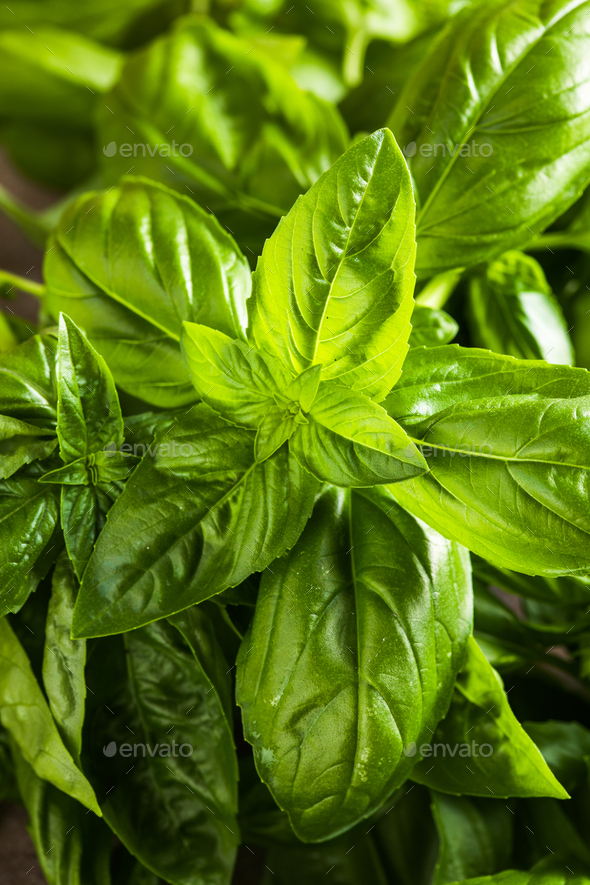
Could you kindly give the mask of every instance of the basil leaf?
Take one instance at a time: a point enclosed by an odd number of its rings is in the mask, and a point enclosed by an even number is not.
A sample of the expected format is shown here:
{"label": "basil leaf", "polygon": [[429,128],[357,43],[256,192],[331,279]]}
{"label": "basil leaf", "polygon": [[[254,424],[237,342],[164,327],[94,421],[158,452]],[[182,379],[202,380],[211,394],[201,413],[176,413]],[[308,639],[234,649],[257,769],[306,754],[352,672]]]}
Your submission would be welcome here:
{"label": "basil leaf", "polygon": [[4,616],[10,611],[18,610],[51,566],[59,550],[59,542],[56,536],[59,528],[58,499],[55,492],[50,486],[44,485],[31,478],[11,478],[0,482],[0,588],[0,615]]}
{"label": "basil leaf", "polygon": [[296,429],[295,416],[291,415],[285,418],[285,410],[274,405],[267,412],[257,430],[255,442],[255,459],[261,463],[275,453],[286,441],[290,439]]}
{"label": "basil leaf", "polygon": [[[243,40],[203,18],[187,17],[179,22],[174,31],[128,57],[118,83],[108,97],[99,121],[103,144],[115,150],[102,158],[105,178],[114,183],[131,169],[180,190],[215,211],[238,208],[265,220],[263,238],[271,233],[272,225],[345,149],[345,128],[335,107],[299,89],[284,66],[273,61],[248,38]],[[225,221],[234,229],[231,219]]]}
{"label": "basil leaf", "polygon": [[503,803],[492,802],[474,798],[452,796],[432,791],[432,809],[440,839],[440,850],[434,885],[442,885],[475,876],[490,875],[511,865],[514,838],[514,812]]}
{"label": "basil leaf", "polygon": [[355,885],[361,881],[364,885],[388,885],[389,881],[378,851],[371,838],[360,834],[351,847],[350,840],[343,837],[317,846],[291,845],[271,849],[266,856],[266,873],[262,885],[297,885],[303,881],[308,885],[323,885],[329,872],[331,880],[341,885]]}
{"label": "basil leaf", "polygon": [[292,376],[282,363],[237,340],[233,340],[219,331],[195,324],[185,323],[182,340],[183,349],[193,384],[200,398],[222,416],[233,423],[256,428],[275,402],[274,397],[286,388],[292,380]]}
{"label": "basil leaf", "polygon": [[280,807],[287,811],[296,834],[305,841],[320,841],[342,832],[373,812],[408,775],[415,761],[403,748],[421,740],[446,712],[455,676],[462,665],[471,617],[470,567],[463,549],[449,543],[397,506],[385,488],[353,493],[330,489],[322,495],[298,544],[289,555],[276,561],[263,577],[254,618],[238,657],[237,699],[242,708],[245,736],[254,747],[257,769]]}
{"label": "basil leaf", "polygon": [[37,459],[41,460],[51,455],[57,445],[55,437],[49,439],[45,438],[52,435],[52,431],[9,417],[0,415],[0,479],[5,479],[11,476],[21,467]]}
{"label": "basil leaf", "polygon": [[546,360],[552,363],[570,365],[574,364],[574,351],[561,309],[547,281],[540,265],[531,257],[518,252],[507,252],[469,280],[469,294],[470,326],[474,344],[490,350],[523,359]]}
{"label": "basil leaf", "polygon": [[86,689],[84,673],[86,657],[86,641],[70,639],[73,612],[77,594],[78,586],[72,566],[64,552],[61,553],[53,574],[52,591],[47,614],[43,660],[43,683],[54,719],[66,747],[74,759],[79,759],[85,704]]}
{"label": "basil leaf", "polygon": [[529,872],[517,870],[507,870],[492,876],[473,878],[453,885],[551,885],[555,882],[561,885],[590,885],[590,876],[580,875],[571,871],[564,863],[549,858],[546,862],[541,863]]}
{"label": "basil leaf", "polygon": [[433,347],[449,343],[456,335],[459,327],[455,320],[448,314],[442,310],[416,304],[411,317],[412,329],[409,341],[410,348],[417,347]]}
{"label": "basil leaf", "polygon": [[532,577],[508,570],[499,568],[472,554],[472,563],[474,575],[487,584],[494,585],[514,594],[527,598],[542,601],[567,604],[584,603],[590,601],[590,583],[585,579],[575,578],[567,576],[544,578],[538,576]]}
{"label": "basil leaf", "polygon": [[414,282],[414,201],[406,164],[390,133],[383,129],[350,148],[295,205],[266,244],[253,277],[253,294],[248,304],[250,342],[263,351],[278,357],[297,373],[319,362],[324,380],[336,380],[379,401],[384,398],[399,377],[407,349]]}
{"label": "basil leaf", "polygon": [[590,448],[586,414],[590,406],[590,376],[586,371],[514,359],[471,348],[452,346],[410,351],[404,367],[404,375],[385,403],[388,412],[420,447],[431,471],[391,490],[399,502],[439,530],[500,567],[549,576],[564,574],[583,575],[589,572],[587,491]]}
{"label": "basil leaf", "polygon": [[8,729],[27,762],[32,766],[37,775],[77,800],[100,816],[100,811],[93,789],[82,773],[76,766],[70,754],[62,742],[42,692],[34,676],[27,655],[4,617],[0,622],[0,656],[2,660],[0,671],[0,718],[3,726]]}
{"label": "basil leaf", "polygon": [[430,807],[429,791],[420,786],[406,782],[386,803],[373,819],[375,823],[375,829],[370,832],[376,843],[380,856],[384,858],[390,881],[405,885],[432,885],[439,849],[439,838],[435,828]]}
{"label": "basil leaf", "polygon": [[218,885],[229,883],[239,837],[237,822],[237,765],[231,736],[219,697],[178,631],[163,621],[122,636],[96,642],[87,664],[88,681],[96,693],[89,701],[90,717],[84,741],[83,761],[96,790],[104,797],[103,810],[106,821],[124,844],[146,867],[174,885],[200,885],[205,881]]}
{"label": "basil leaf", "polygon": [[543,856],[548,846],[558,857],[567,859],[570,867],[579,868],[581,863],[586,870],[590,871],[590,849],[587,842],[578,831],[570,815],[566,813],[563,803],[550,799],[534,799],[525,803],[522,812],[522,821],[527,830],[527,835],[531,844],[537,855]]}
{"label": "basil leaf", "polygon": [[289,448],[301,465],[320,480],[342,486],[369,486],[408,479],[427,471],[426,463],[419,451],[399,425],[389,417],[383,408],[363,395],[329,382],[322,382],[309,414],[309,421],[298,425],[289,442]]}
{"label": "basil leaf", "polygon": [[[501,0],[469,6],[434,40],[421,65],[399,97],[389,123],[399,144],[414,155],[409,167],[419,196],[417,218],[418,255],[416,268],[419,279],[453,268],[475,265],[525,243],[564,212],[578,197],[590,181],[585,145],[590,133],[590,101],[584,86],[588,47],[587,2],[560,0],[550,4],[534,0],[524,16],[520,4],[510,6]],[[567,41],[568,52],[557,53],[554,47]],[[573,30],[578,37],[572,42],[569,36]]]}
{"label": "basil leaf", "polygon": [[58,383],[58,413],[57,430],[62,460],[67,464],[97,452],[113,443],[118,447],[123,441],[123,422],[118,397],[112,376],[104,361],[90,345],[78,327],[65,315],[61,313],[59,323]]}
{"label": "basil leaf", "polygon": [[12,753],[14,758],[19,790],[29,816],[28,830],[32,837],[43,873],[49,885],[111,885],[110,867],[110,855],[113,836],[107,825],[93,814],[89,814],[76,800],[66,795],[51,784],[37,776],[16,745],[12,744]]}
{"label": "basil leaf", "polygon": [[75,636],[105,635],[131,629],[184,609],[241,582],[253,572],[261,571],[297,541],[311,510],[319,484],[283,449],[261,465],[254,462],[254,431],[231,426],[202,403],[157,439],[155,458],[146,455],[108,515],[108,522],[100,535],[83,580],[75,612],[73,632]]}
{"label": "basil leaf", "polygon": [[585,757],[590,757],[590,731],[576,722],[562,722],[549,720],[544,722],[527,722],[523,724],[526,732],[538,747],[552,772],[560,781],[569,793],[586,781],[588,772]]}
{"label": "basil leaf", "polygon": [[246,311],[245,303],[250,291],[250,272],[233,239],[221,229],[217,221],[190,200],[148,180],[128,178],[110,191],[86,194],[67,209],[60,221],[44,264],[47,309],[56,318],[61,310],[84,330],[91,344],[104,357],[118,385],[127,392],[154,405],[170,408],[193,402],[196,398],[179,346],[183,320],[210,325],[234,337],[244,337]]}
{"label": "basil leaf", "polygon": [[499,676],[487,661],[475,640],[470,638],[465,666],[458,677],[451,707],[445,719],[439,724],[430,744],[419,749],[424,758],[412,770],[411,779],[442,792],[475,796],[508,798],[512,796],[529,797],[541,796],[568,799],[567,793],[551,772],[538,749],[519,723],[512,711]]}

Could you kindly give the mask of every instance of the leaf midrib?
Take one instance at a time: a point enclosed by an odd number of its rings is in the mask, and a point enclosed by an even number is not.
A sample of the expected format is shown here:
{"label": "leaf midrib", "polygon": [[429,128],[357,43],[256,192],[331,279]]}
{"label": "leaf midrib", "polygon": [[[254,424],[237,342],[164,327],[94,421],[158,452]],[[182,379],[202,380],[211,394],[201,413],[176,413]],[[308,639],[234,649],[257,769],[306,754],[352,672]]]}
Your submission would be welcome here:
{"label": "leaf midrib", "polygon": [[565,461],[559,460],[552,461],[539,458],[520,458],[516,456],[501,456],[473,451],[425,441],[408,436],[408,438],[418,447],[425,447],[442,451],[446,451],[472,458],[472,457],[498,461],[505,463],[516,463],[520,465],[533,464],[543,464],[562,467],[569,467],[584,470],[590,470],[590,465],[586,466]]}

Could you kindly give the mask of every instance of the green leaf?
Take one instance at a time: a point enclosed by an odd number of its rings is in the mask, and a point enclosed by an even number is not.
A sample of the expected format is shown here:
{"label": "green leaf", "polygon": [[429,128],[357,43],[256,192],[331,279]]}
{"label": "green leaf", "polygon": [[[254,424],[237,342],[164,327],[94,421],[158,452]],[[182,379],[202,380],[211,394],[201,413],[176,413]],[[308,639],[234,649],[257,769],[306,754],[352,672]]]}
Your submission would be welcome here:
{"label": "green leaf", "polygon": [[404,375],[385,403],[388,412],[420,447],[430,469],[428,474],[391,488],[397,500],[446,536],[458,541],[500,567],[546,576],[587,574],[590,570],[588,539],[590,524],[587,507],[590,472],[590,376],[587,371],[510,358],[471,348],[447,347],[411,350],[404,365]]}
{"label": "green leaf", "polygon": [[459,327],[455,320],[444,311],[416,304],[411,317],[412,329],[409,341],[410,348],[417,347],[433,347],[449,343],[456,335]]}
{"label": "green leaf", "polygon": [[299,885],[302,881],[309,885],[324,885],[327,875],[338,885],[356,885],[361,882],[365,885],[388,885],[388,879],[378,851],[372,839],[359,833],[351,852],[350,839],[344,837],[319,845],[293,845],[276,847],[268,851],[265,865],[267,871],[262,885]]}
{"label": "green leaf", "polygon": [[158,435],[155,457],[145,456],[110,512],[84,576],[74,617],[74,636],[104,635],[128,630],[182,610],[244,580],[251,573],[262,570],[296,542],[309,516],[319,485],[283,447],[274,457],[258,465],[254,456],[254,431],[231,426],[201,403],[169,430]]}
{"label": "green leaf", "polygon": [[258,348],[276,356],[296,372],[321,363],[323,380],[336,380],[379,401],[384,398],[399,377],[406,352],[413,304],[415,239],[413,194],[406,164],[390,132],[383,129],[350,148],[295,205],[266,244],[253,277],[253,295],[248,304],[249,340]]}
{"label": "green leaf", "polygon": [[79,328],[65,315],[61,314],[59,320],[58,387],[58,411],[57,430],[62,460],[67,464],[95,453],[114,443],[118,447],[123,441],[123,422],[118,397],[112,375],[102,357],[92,348]]}
{"label": "green leaf", "polygon": [[0,354],[0,414],[17,419],[54,432],[56,425],[57,397],[55,370],[56,360],[56,343],[52,334],[34,335],[14,350]]}
{"label": "green leaf", "polygon": [[344,831],[373,812],[408,775],[415,761],[402,750],[430,733],[447,710],[456,674],[462,665],[471,619],[470,567],[463,549],[450,543],[398,507],[385,489],[357,492],[328,489],[321,498],[298,544],[288,556],[277,560],[263,576],[254,619],[242,645],[238,661],[238,702],[242,708],[245,736],[254,747],[257,769],[280,807],[287,811],[296,834],[305,841],[321,841]]}
{"label": "green leaf", "polygon": [[500,587],[510,593],[531,599],[547,602],[569,604],[584,603],[590,601],[590,582],[586,579],[576,578],[565,576],[544,578],[539,576],[533,577],[497,567],[476,556],[472,556],[472,564],[474,573],[479,579],[488,584]]}
{"label": "green leaf", "polygon": [[505,869],[511,863],[513,846],[514,812],[503,803],[493,802],[464,796],[458,797],[432,792],[432,809],[440,839],[440,851],[435,880],[435,885],[442,885],[475,876],[488,875]]}
{"label": "green leaf", "polygon": [[525,722],[523,726],[529,736],[538,747],[551,770],[568,792],[572,792],[576,787],[581,785],[587,777],[587,766],[584,757],[590,757],[590,731],[577,722],[565,722],[549,720],[544,722]]}
{"label": "green leaf", "polygon": [[220,332],[201,325],[185,323],[182,340],[183,349],[189,368],[192,382],[200,399],[225,418],[233,423],[254,428],[258,426],[271,407],[275,405],[275,396],[284,391],[292,380],[292,375],[281,362],[262,353],[240,341],[232,339]]}
{"label": "green leaf", "polygon": [[[21,467],[37,459],[41,460],[51,455],[57,445],[57,441],[52,431],[22,421],[18,419],[0,415],[0,479],[5,479],[11,476]],[[47,440],[48,436],[53,437]]]}
{"label": "green leaf", "polygon": [[348,390],[335,383],[322,382],[309,414],[309,422],[299,425],[289,442],[289,448],[301,465],[320,480],[342,486],[372,486],[377,484],[394,483],[419,475],[427,470],[426,463],[419,451],[399,425],[389,417],[383,408],[362,394]]}
{"label": "green leaf", "polygon": [[471,278],[469,284],[469,305],[471,333],[474,345],[522,359],[545,360],[554,364],[572,365],[574,361],[574,351],[561,309],[547,281],[540,265],[531,257],[518,252],[507,252]]}
{"label": "green leaf", "polygon": [[294,415],[285,415],[285,409],[277,406],[271,406],[262,420],[257,430],[255,442],[255,459],[261,463],[275,453],[293,434],[297,426]]}
{"label": "green leaf", "polygon": [[399,97],[388,124],[401,146],[414,155],[409,165],[418,195],[417,227],[418,249],[416,269],[419,278],[427,278],[450,268],[472,266],[527,243],[576,201],[590,180],[585,144],[590,136],[590,98],[586,90],[586,61],[590,44],[587,2],[560,0],[550,3],[534,0],[524,9],[519,3],[509,5],[503,0],[470,5],[433,41],[421,65]]}
{"label": "green leaf", "polygon": [[517,870],[506,870],[493,876],[473,878],[453,885],[590,885],[590,877],[585,874],[578,874],[570,870],[564,863],[548,858],[547,861],[536,866],[529,872]]}
{"label": "green leaf", "polygon": [[76,765],[61,739],[44,696],[33,674],[28,658],[9,625],[7,619],[3,617],[0,621],[0,655],[2,662],[0,669],[0,718],[4,727],[9,730],[27,762],[31,765],[38,776],[46,780],[96,813],[101,814],[93,789]]}
{"label": "green leaf", "polygon": [[77,801],[38,776],[14,743],[13,752],[19,789],[29,816],[28,830],[31,835],[47,885],[110,885],[110,855],[113,836],[106,824],[93,814],[89,814]]}
{"label": "green leaf", "polygon": [[286,68],[259,49],[249,37],[242,39],[204,19],[193,16],[179,21],[173,31],[128,57],[120,78],[101,111],[99,123],[103,146],[113,145],[114,154],[105,151],[103,158],[104,177],[114,184],[134,166],[136,172],[174,187],[217,213],[223,210],[225,223],[235,229],[228,210],[239,208],[248,225],[261,224],[262,240],[271,233],[277,218],[288,211],[300,192],[305,191],[343,152],[346,140],[345,127],[335,107],[298,88]]}
{"label": "green leaf", "polygon": [[89,700],[91,718],[82,758],[97,792],[104,796],[103,809],[105,819],[124,844],[146,867],[174,885],[228,885],[239,839],[237,820],[237,764],[231,736],[220,700],[180,633],[164,621],[122,636],[96,642],[87,665],[88,682],[97,693]]}
{"label": "green leaf", "polygon": [[43,684],[54,719],[65,745],[74,759],[79,759],[85,706],[86,688],[84,672],[86,657],[86,641],[70,639],[72,619],[78,589],[78,585],[72,566],[64,552],[59,557],[53,576],[52,589],[47,616],[43,662]]}
{"label": "green leaf", "polygon": [[0,588],[0,615],[4,616],[10,611],[18,610],[51,566],[59,550],[60,543],[56,535],[59,528],[58,498],[53,488],[26,477],[0,481]]}
{"label": "green leaf", "polygon": [[555,797],[563,800],[570,797],[551,772],[538,749],[519,723],[511,709],[499,675],[487,661],[475,640],[471,638],[468,645],[468,655],[464,668],[458,677],[451,707],[446,717],[439,725],[429,744],[418,749],[423,757],[411,772],[412,779],[442,792],[491,798],[526,797]]}
{"label": "green leaf", "polygon": [[231,237],[223,231],[216,220],[189,200],[153,182],[128,177],[118,187],[83,195],[63,214],[44,262],[47,310],[55,317],[62,311],[84,330],[91,345],[104,357],[119,387],[152,405],[171,408],[193,402],[197,398],[179,348],[183,320],[198,322],[243,339],[246,322],[245,302],[250,292],[249,267]]}

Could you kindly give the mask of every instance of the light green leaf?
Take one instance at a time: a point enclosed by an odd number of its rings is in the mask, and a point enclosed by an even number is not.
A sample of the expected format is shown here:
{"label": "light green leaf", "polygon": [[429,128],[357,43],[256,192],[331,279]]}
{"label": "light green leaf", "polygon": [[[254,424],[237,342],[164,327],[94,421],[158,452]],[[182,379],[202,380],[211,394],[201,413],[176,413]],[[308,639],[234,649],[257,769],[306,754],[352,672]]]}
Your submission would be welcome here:
{"label": "light green leaf", "polygon": [[576,576],[590,573],[588,501],[590,482],[590,375],[584,370],[515,359],[480,350],[452,345],[439,348],[411,350],[404,365],[404,375],[385,403],[388,412],[418,445],[430,469],[428,474],[392,487],[392,492],[403,505],[443,533],[499,566],[531,574]]}
{"label": "light green leaf", "polygon": [[458,677],[450,710],[427,745],[418,748],[419,754],[423,757],[411,772],[412,779],[442,792],[460,795],[482,796],[488,798],[529,797],[553,797],[561,799],[569,798],[567,793],[551,772],[538,749],[514,716],[499,676],[487,661],[472,636],[468,645],[468,653],[464,668]]}
{"label": "light green leaf", "polygon": [[254,572],[261,571],[296,542],[309,516],[319,485],[284,448],[260,465],[254,459],[254,431],[232,426],[202,404],[195,407],[168,432],[159,433],[151,455],[146,455],[110,512],[83,579],[74,618],[74,636],[94,636],[122,632],[175,613],[239,583]]}
{"label": "light green leaf", "polygon": [[546,360],[554,364],[574,365],[574,351],[560,306],[552,292],[541,267],[532,257],[514,251],[506,253],[470,279],[468,300],[472,338],[475,345],[522,359]]}
{"label": "light green leaf", "polygon": [[2,663],[0,670],[0,718],[4,727],[8,729],[27,762],[31,765],[38,776],[46,780],[96,813],[101,814],[93,789],[76,765],[61,739],[44,696],[34,676],[27,656],[6,619],[0,621],[0,656]]}
{"label": "light green leaf", "polygon": [[416,304],[411,317],[412,330],[410,335],[409,344],[410,348],[417,347],[432,347],[447,344],[456,336],[459,327],[455,320],[445,311],[418,304]]}
{"label": "light green leaf", "polygon": [[427,278],[448,269],[475,265],[529,242],[576,201],[590,180],[585,146],[590,135],[590,96],[586,88],[590,42],[589,3],[585,0],[534,0],[507,4],[504,0],[469,4],[431,44],[421,64],[400,95],[388,124],[402,147],[412,148],[411,171],[417,192],[417,277]]}
{"label": "light green leaf", "polygon": [[297,546],[263,575],[254,619],[238,656],[238,702],[242,708],[245,735],[254,748],[257,770],[281,808],[287,811],[296,834],[305,841],[320,841],[339,834],[372,813],[406,779],[415,761],[403,748],[426,737],[447,710],[456,674],[462,665],[471,620],[471,592],[469,566],[464,549],[448,542],[397,506],[386,489],[347,492],[330,488],[322,495]]}
{"label": "light green leaf", "polygon": [[258,348],[276,356],[296,372],[321,363],[324,380],[336,380],[379,401],[384,398],[399,377],[406,352],[413,306],[415,238],[412,188],[403,156],[388,130],[381,130],[350,148],[295,205],[266,244],[253,277],[253,294],[248,304],[249,340]]}
{"label": "light green leaf", "polygon": [[126,177],[122,184],[105,191],[86,193],[64,212],[45,259],[44,271],[47,287],[46,306],[55,319],[62,311],[84,330],[91,344],[104,357],[118,385],[127,392],[154,405],[170,408],[194,402],[196,395],[179,348],[183,320],[209,325],[235,337],[243,337],[246,320],[245,302],[251,289],[249,266],[231,237],[223,231],[217,221],[193,202],[151,181]]}
{"label": "light green leaf", "polygon": [[369,486],[402,481],[427,471],[426,463],[419,451],[399,425],[389,417],[383,408],[363,395],[329,382],[322,382],[309,414],[309,422],[299,425],[289,442],[290,450],[301,464],[320,480],[341,486]]}
{"label": "light green leaf", "polygon": [[200,398],[223,417],[233,423],[255,428],[275,403],[275,397],[289,385],[293,376],[280,361],[264,354],[240,341],[231,339],[219,331],[200,325],[185,322],[182,339],[183,349],[189,368],[192,382]]}
{"label": "light green leaf", "polygon": [[[590,875],[574,872],[564,862],[548,857],[546,861],[541,862],[528,872],[517,870],[507,870],[492,876],[479,877],[452,884],[455,885],[590,885]],[[573,864],[576,868],[580,865]]]}
{"label": "light green leaf", "polygon": [[294,415],[285,416],[285,410],[277,406],[270,408],[258,427],[255,442],[255,459],[261,463],[275,453],[292,435],[297,427]]}
{"label": "light green leaf", "polygon": [[84,671],[86,656],[86,640],[74,640],[70,638],[72,619],[78,588],[77,580],[67,556],[63,551],[57,562],[52,581],[52,589],[47,616],[43,660],[43,684],[54,719],[65,745],[74,759],[78,760],[81,747],[86,691]]}

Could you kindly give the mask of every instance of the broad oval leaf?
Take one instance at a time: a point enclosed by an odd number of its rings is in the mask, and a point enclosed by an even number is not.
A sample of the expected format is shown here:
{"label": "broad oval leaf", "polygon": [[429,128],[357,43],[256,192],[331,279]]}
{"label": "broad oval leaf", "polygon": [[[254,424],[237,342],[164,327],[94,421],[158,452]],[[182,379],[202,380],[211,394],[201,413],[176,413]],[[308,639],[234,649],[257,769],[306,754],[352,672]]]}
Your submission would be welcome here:
{"label": "broad oval leaf", "polygon": [[399,507],[384,488],[360,492],[328,489],[319,501],[301,539],[288,556],[276,561],[263,578],[253,623],[244,639],[238,659],[238,702],[242,708],[246,738],[253,744],[258,772],[281,808],[287,811],[296,834],[305,841],[321,841],[342,832],[373,812],[407,777],[415,762],[410,746],[424,739],[447,711],[456,674],[462,666],[472,616],[470,568],[465,549],[450,543]]}
{"label": "broad oval leaf", "polygon": [[297,373],[316,363],[321,364],[324,380],[336,380],[379,401],[384,398],[399,377],[407,348],[413,304],[415,242],[413,193],[405,161],[389,130],[380,130],[349,149],[293,207],[266,244],[253,277],[253,294],[248,304],[249,339],[258,348],[276,356]]}
{"label": "broad oval leaf", "polygon": [[202,17],[189,17],[179,21],[173,31],[127,57],[120,79],[104,103],[99,122],[104,146],[112,144],[116,151],[103,157],[103,172],[111,184],[135,167],[135,171],[160,181],[218,212],[223,211],[228,225],[233,226],[227,211],[234,208],[245,210],[247,215],[238,220],[248,240],[252,232],[246,229],[262,222],[262,236],[268,236],[277,220],[345,149],[345,128],[338,112],[329,104],[299,89],[284,66],[274,61],[249,38],[242,39]]}
{"label": "broad oval leaf", "polygon": [[584,370],[519,360],[472,348],[467,349],[452,345],[439,348],[411,350],[404,365],[404,375],[385,403],[388,412],[420,447],[430,469],[428,474],[390,488],[398,501],[447,537],[453,538],[500,567],[531,574],[576,576],[590,573],[588,496],[590,485],[590,374]]}
{"label": "broad oval leaf", "polygon": [[365,487],[404,480],[425,472],[427,468],[422,455],[401,427],[389,417],[383,408],[365,396],[346,389],[334,383],[324,382],[320,386],[306,423],[300,423],[289,441],[289,448],[301,465],[322,481],[345,487]]}
{"label": "broad oval leaf", "polygon": [[470,279],[468,301],[472,341],[477,346],[522,359],[546,360],[554,364],[574,365],[574,352],[563,314],[540,265],[529,256],[513,251],[504,254]]}
{"label": "broad oval leaf", "polygon": [[61,739],[44,696],[34,676],[27,656],[5,617],[0,622],[0,656],[2,663],[0,670],[0,718],[4,727],[8,729],[27,762],[31,765],[38,776],[48,781],[67,794],[77,800],[100,816],[100,812],[94,792],[90,784],[76,765]]}
{"label": "broad oval leaf", "polygon": [[161,432],[108,515],[106,526],[100,535],[82,583],[75,612],[73,632],[77,637],[105,635],[128,630],[180,611],[243,581],[251,573],[265,569],[276,556],[293,546],[308,519],[319,485],[288,453],[286,446],[262,464],[256,464],[254,452],[255,431],[232,426],[214,413],[204,404],[199,405],[167,432]]}
{"label": "broad oval leaf", "polygon": [[105,819],[124,844],[146,867],[174,885],[228,885],[240,835],[236,821],[238,768],[232,737],[219,697],[192,652],[175,628],[163,621],[125,635],[97,642],[89,656],[86,676],[95,693],[88,705],[91,709],[83,759],[84,767],[101,798]]}
{"label": "broad oval leaf", "polygon": [[578,198],[590,180],[586,146],[590,133],[590,96],[586,87],[590,66],[590,4],[585,0],[517,0],[493,0],[469,7],[435,39],[421,65],[399,97],[388,124],[401,145],[415,145],[415,155],[409,164],[418,194],[417,228],[418,248],[416,271],[420,279],[449,269],[474,265],[528,242],[568,208]]}
{"label": "broad oval leaf", "polygon": [[422,745],[418,751],[423,756],[411,773],[411,779],[446,793],[499,798],[520,797],[554,797],[562,800],[570,797],[551,772],[541,753],[515,717],[511,709],[499,675],[488,662],[475,640],[471,636],[464,668],[458,677],[454,696],[449,711],[429,741],[426,750]]}
{"label": "broad oval leaf", "polygon": [[153,405],[169,408],[196,401],[196,397],[179,346],[183,320],[209,325],[234,337],[244,338],[246,321],[245,303],[250,291],[250,269],[231,236],[223,231],[216,220],[193,202],[151,181],[126,178],[122,184],[105,192],[87,193],[66,210],[58,225],[44,263],[47,309],[56,318],[61,310],[85,331],[92,346],[103,356],[120,388]]}

